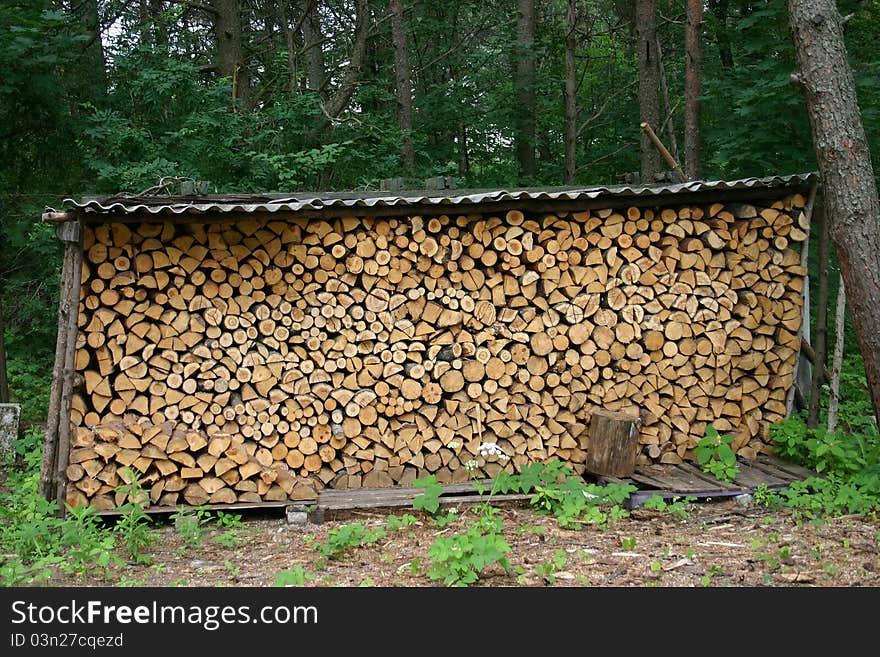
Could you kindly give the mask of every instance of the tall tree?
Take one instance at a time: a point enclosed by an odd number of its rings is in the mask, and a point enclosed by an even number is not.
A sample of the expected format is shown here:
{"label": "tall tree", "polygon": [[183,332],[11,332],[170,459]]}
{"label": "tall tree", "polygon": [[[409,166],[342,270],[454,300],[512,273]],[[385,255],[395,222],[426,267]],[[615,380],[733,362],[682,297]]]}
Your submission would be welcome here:
{"label": "tall tree", "polygon": [[407,171],[411,172],[415,163],[415,159],[412,135],[412,86],[410,74],[410,67],[407,49],[406,22],[404,14],[403,0],[389,0],[389,7],[392,18],[392,42],[394,54],[394,65],[397,105],[398,125],[402,133],[401,162]]}
{"label": "tall tree", "polygon": [[212,6],[213,25],[216,42],[216,64],[219,75],[232,78],[232,87],[233,99],[238,99],[245,107],[248,102],[250,91],[250,80],[244,60],[244,52],[242,39],[241,0],[212,0]]}
{"label": "tall tree", "polygon": [[577,113],[577,85],[576,56],[577,37],[576,33],[577,23],[576,0],[567,0],[565,51],[565,88],[564,92],[565,106],[565,130],[564,183],[569,184],[575,183],[577,160],[577,146],[578,136]]}
{"label": "tall tree", "polygon": [[306,63],[306,83],[309,90],[319,92],[323,90],[326,80],[326,74],[323,50],[323,34],[320,15],[315,0],[306,0],[305,15],[302,25],[302,33]]}
{"label": "tall tree", "polygon": [[875,415],[880,420],[880,205],[869,148],[861,118],[853,75],[848,61],[843,32],[843,22],[834,0],[788,0],[790,25],[798,63],[797,77],[806,100],[818,166],[822,181],[829,232],[836,249],[854,326],[865,364],[866,377]]}
{"label": "tall tree", "polygon": [[[636,42],[638,57],[638,66],[640,122],[647,123],[655,132],[659,134],[659,107],[658,90],[660,86],[656,47],[656,21],[654,0],[636,0]],[[654,182],[656,176],[661,170],[660,155],[646,133],[641,133],[641,178],[643,183],[650,184]]]}
{"label": "tall tree", "polygon": [[535,150],[536,133],[535,58],[534,51],[535,29],[535,0],[518,0],[518,13],[516,51],[516,74],[515,78],[516,104],[514,111],[516,150],[521,183],[534,183],[536,172]]}
{"label": "tall tree", "polygon": [[685,173],[691,181],[701,177],[700,143],[701,139],[700,122],[700,111],[702,46],[701,41],[703,0],[687,0],[685,39],[685,126],[684,130],[685,146]]}

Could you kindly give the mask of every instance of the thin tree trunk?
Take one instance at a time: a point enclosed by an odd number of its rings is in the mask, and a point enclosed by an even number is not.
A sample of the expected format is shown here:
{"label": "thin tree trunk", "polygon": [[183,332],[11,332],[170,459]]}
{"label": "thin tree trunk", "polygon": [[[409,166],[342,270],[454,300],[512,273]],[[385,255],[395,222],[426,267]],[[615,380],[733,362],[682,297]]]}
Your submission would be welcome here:
{"label": "thin tree trunk", "polygon": [[412,137],[412,87],[407,49],[406,24],[403,7],[403,0],[389,0],[389,6],[392,17],[392,44],[394,52],[394,66],[398,112],[398,125],[402,133],[401,161],[405,169],[410,172],[414,169],[415,159]]}
{"label": "thin tree trunk", "polygon": [[577,145],[578,137],[576,92],[577,88],[575,52],[577,44],[576,31],[577,24],[576,0],[568,0],[567,7],[565,50],[565,153],[564,160],[565,166],[564,181],[567,185],[575,183],[577,164]]}
{"label": "thin tree trunk", "polygon": [[807,423],[810,428],[816,428],[819,422],[821,395],[823,379],[823,369],[827,362],[827,322],[828,288],[829,239],[828,230],[828,217],[819,207],[818,212],[814,213],[814,218],[818,218],[817,235],[818,285],[814,341],[812,346],[816,356],[813,373],[811,389],[809,413]]}
{"label": "thin tree trunk", "polygon": [[527,184],[534,182],[536,171],[535,149],[536,139],[536,116],[534,41],[535,17],[535,0],[518,0],[519,17],[517,27],[516,60],[516,74],[515,83],[516,95],[515,122],[517,162],[519,166],[520,182]]}
{"label": "thin tree trunk", "polygon": [[459,175],[463,178],[469,174],[470,170],[470,165],[468,145],[467,127],[465,123],[461,123],[459,129]]}
{"label": "thin tree trunk", "polygon": [[837,252],[850,307],[850,312],[865,365],[866,377],[876,418],[880,418],[880,203],[868,146],[857,100],[855,85],[844,42],[842,20],[834,0],[788,0],[790,23],[798,64],[798,77],[805,96],[819,171],[823,182],[829,232]]}
{"label": "thin tree trunk", "polygon": [[828,412],[827,417],[827,433],[834,433],[837,427],[842,362],[844,350],[846,294],[844,282],[841,275],[838,292],[835,316],[835,343],[832,362]]}
{"label": "thin tree trunk", "polygon": [[700,150],[701,132],[700,127],[701,63],[702,59],[701,48],[701,40],[703,0],[687,0],[687,6],[685,38],[685,126],[684,130],[685,148],[685,171],[689,179],[696,180],[701,177],[701,159]]}
{"label": "thin tree trunk", "polygon": [[2,306],[0,309],[0,403],[9,403],[9,394],[7,370],[5,342],[5,330],[3,312]]}
{"label": "thin tree trunk", "polygon": [[656,50],[660,85],[663,99],[666,118],[663,124],[670,141],[670,152],[675,161],[679,162],[679,156],[673,112],[674,111],[669,99],[667,80],[663,58],[663,54],[658,34],[656,41]]}
{"label": "thin tree trunk", "polygon": [[[658,98],[659,80],[656,53],[656,25],[654,0],[636,0],[636,34],[638,59],[640,123],[647,123],[655,133],[659,131],[659,105]],[[642,131],[640,136],[641,158],[641,178],[643,183],[648,184],[655,182],[656,175],[661,171],[660,156],[647,134]]]}

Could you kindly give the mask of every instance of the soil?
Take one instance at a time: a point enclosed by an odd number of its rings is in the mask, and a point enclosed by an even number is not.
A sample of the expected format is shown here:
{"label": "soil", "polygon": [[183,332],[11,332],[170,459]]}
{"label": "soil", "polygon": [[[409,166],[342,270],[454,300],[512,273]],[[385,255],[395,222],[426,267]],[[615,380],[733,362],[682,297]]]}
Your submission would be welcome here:
{"label": "soil", "polygon": [[[504,538],[511,547],[509,571],[496,564],[487,568],[474,586],[591,587],[871,587],[880,585],[880,519],[848,516],[816,522],[797,517],[787,510],[777,510],[725,500],[689,504],[686,517],[642,508],[633,510],[628,518],[611,522],[604,530],[590,525],[578,530],[560,529],[554,517],[539,514],[524,501],[498,503],[504,522]],[[234,532],[238,544],[228,547],[215,540],[226,531],[208,524],[198,546],[188,546],[169,517],[155,518],[154,541],[148,552],[151,564],[128,563],[85,578],[57,577],[48,583],[57,586],[272,586],[278,573],[300,565],[309,578],[304,586],[344,586],[414,587],[443,586],[427,576],[427,551],[437,537],[464,531],[473,513],[473,505],[459,505],[458,520],[442,528],[427,514],[406,509],[334,512],[321,523],[288,524],[283,508],[242,513],[241,527]],[[390,515],[413,514],[419,522],[387,533],[378,543],[349,549],[337,560],[322,559],[314,547],[328,539],[328,532],[355,521],[371,528],[385,525]]]}

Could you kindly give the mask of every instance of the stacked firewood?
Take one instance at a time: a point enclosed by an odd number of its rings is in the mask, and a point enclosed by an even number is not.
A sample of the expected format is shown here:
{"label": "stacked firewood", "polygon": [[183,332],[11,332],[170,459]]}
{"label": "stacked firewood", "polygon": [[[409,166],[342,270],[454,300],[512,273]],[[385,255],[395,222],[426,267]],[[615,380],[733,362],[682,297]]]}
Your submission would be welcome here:
{"label": "stacked firewood", "polygon": [[[735,203],[525,214],[517,209],[490,215],[241,219],[219,222],[181,221],[91,224],[84,227],[84,260],[75,361],[80,383],[73,400],[67,501],[112,509],[123,500],[115,491],[131,471],[139,474],[155,505],[256,502],[312,498],[321,487],[400,486],[431,472],[442,482],[454,482],[556,457],[583,471],[592,409],[630,410],[641,415],[642,462],[687,460],[708,425],[735,435],[734,448],[745,457],[767,450],[766,425],[783,417],[799,346],[804,269],[792,244],[806,238],[803,196],[795,195],[762,206]],[[486,457],[483,443],[495,443],[504,455]]]}

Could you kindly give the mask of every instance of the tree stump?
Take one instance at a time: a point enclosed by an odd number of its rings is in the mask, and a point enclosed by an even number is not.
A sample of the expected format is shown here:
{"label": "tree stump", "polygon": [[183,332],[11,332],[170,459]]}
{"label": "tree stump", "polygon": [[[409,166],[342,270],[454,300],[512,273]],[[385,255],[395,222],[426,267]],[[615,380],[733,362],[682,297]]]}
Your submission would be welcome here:
{"label": "tree stump", "polygon": [[592,413],[590,425],[588,445],[586,451],[586,470],[594,474],[621,477],[625,477],[634,473],[639,445],[638,441],[640,421],[640,416],[631,413],[597,410]]}

